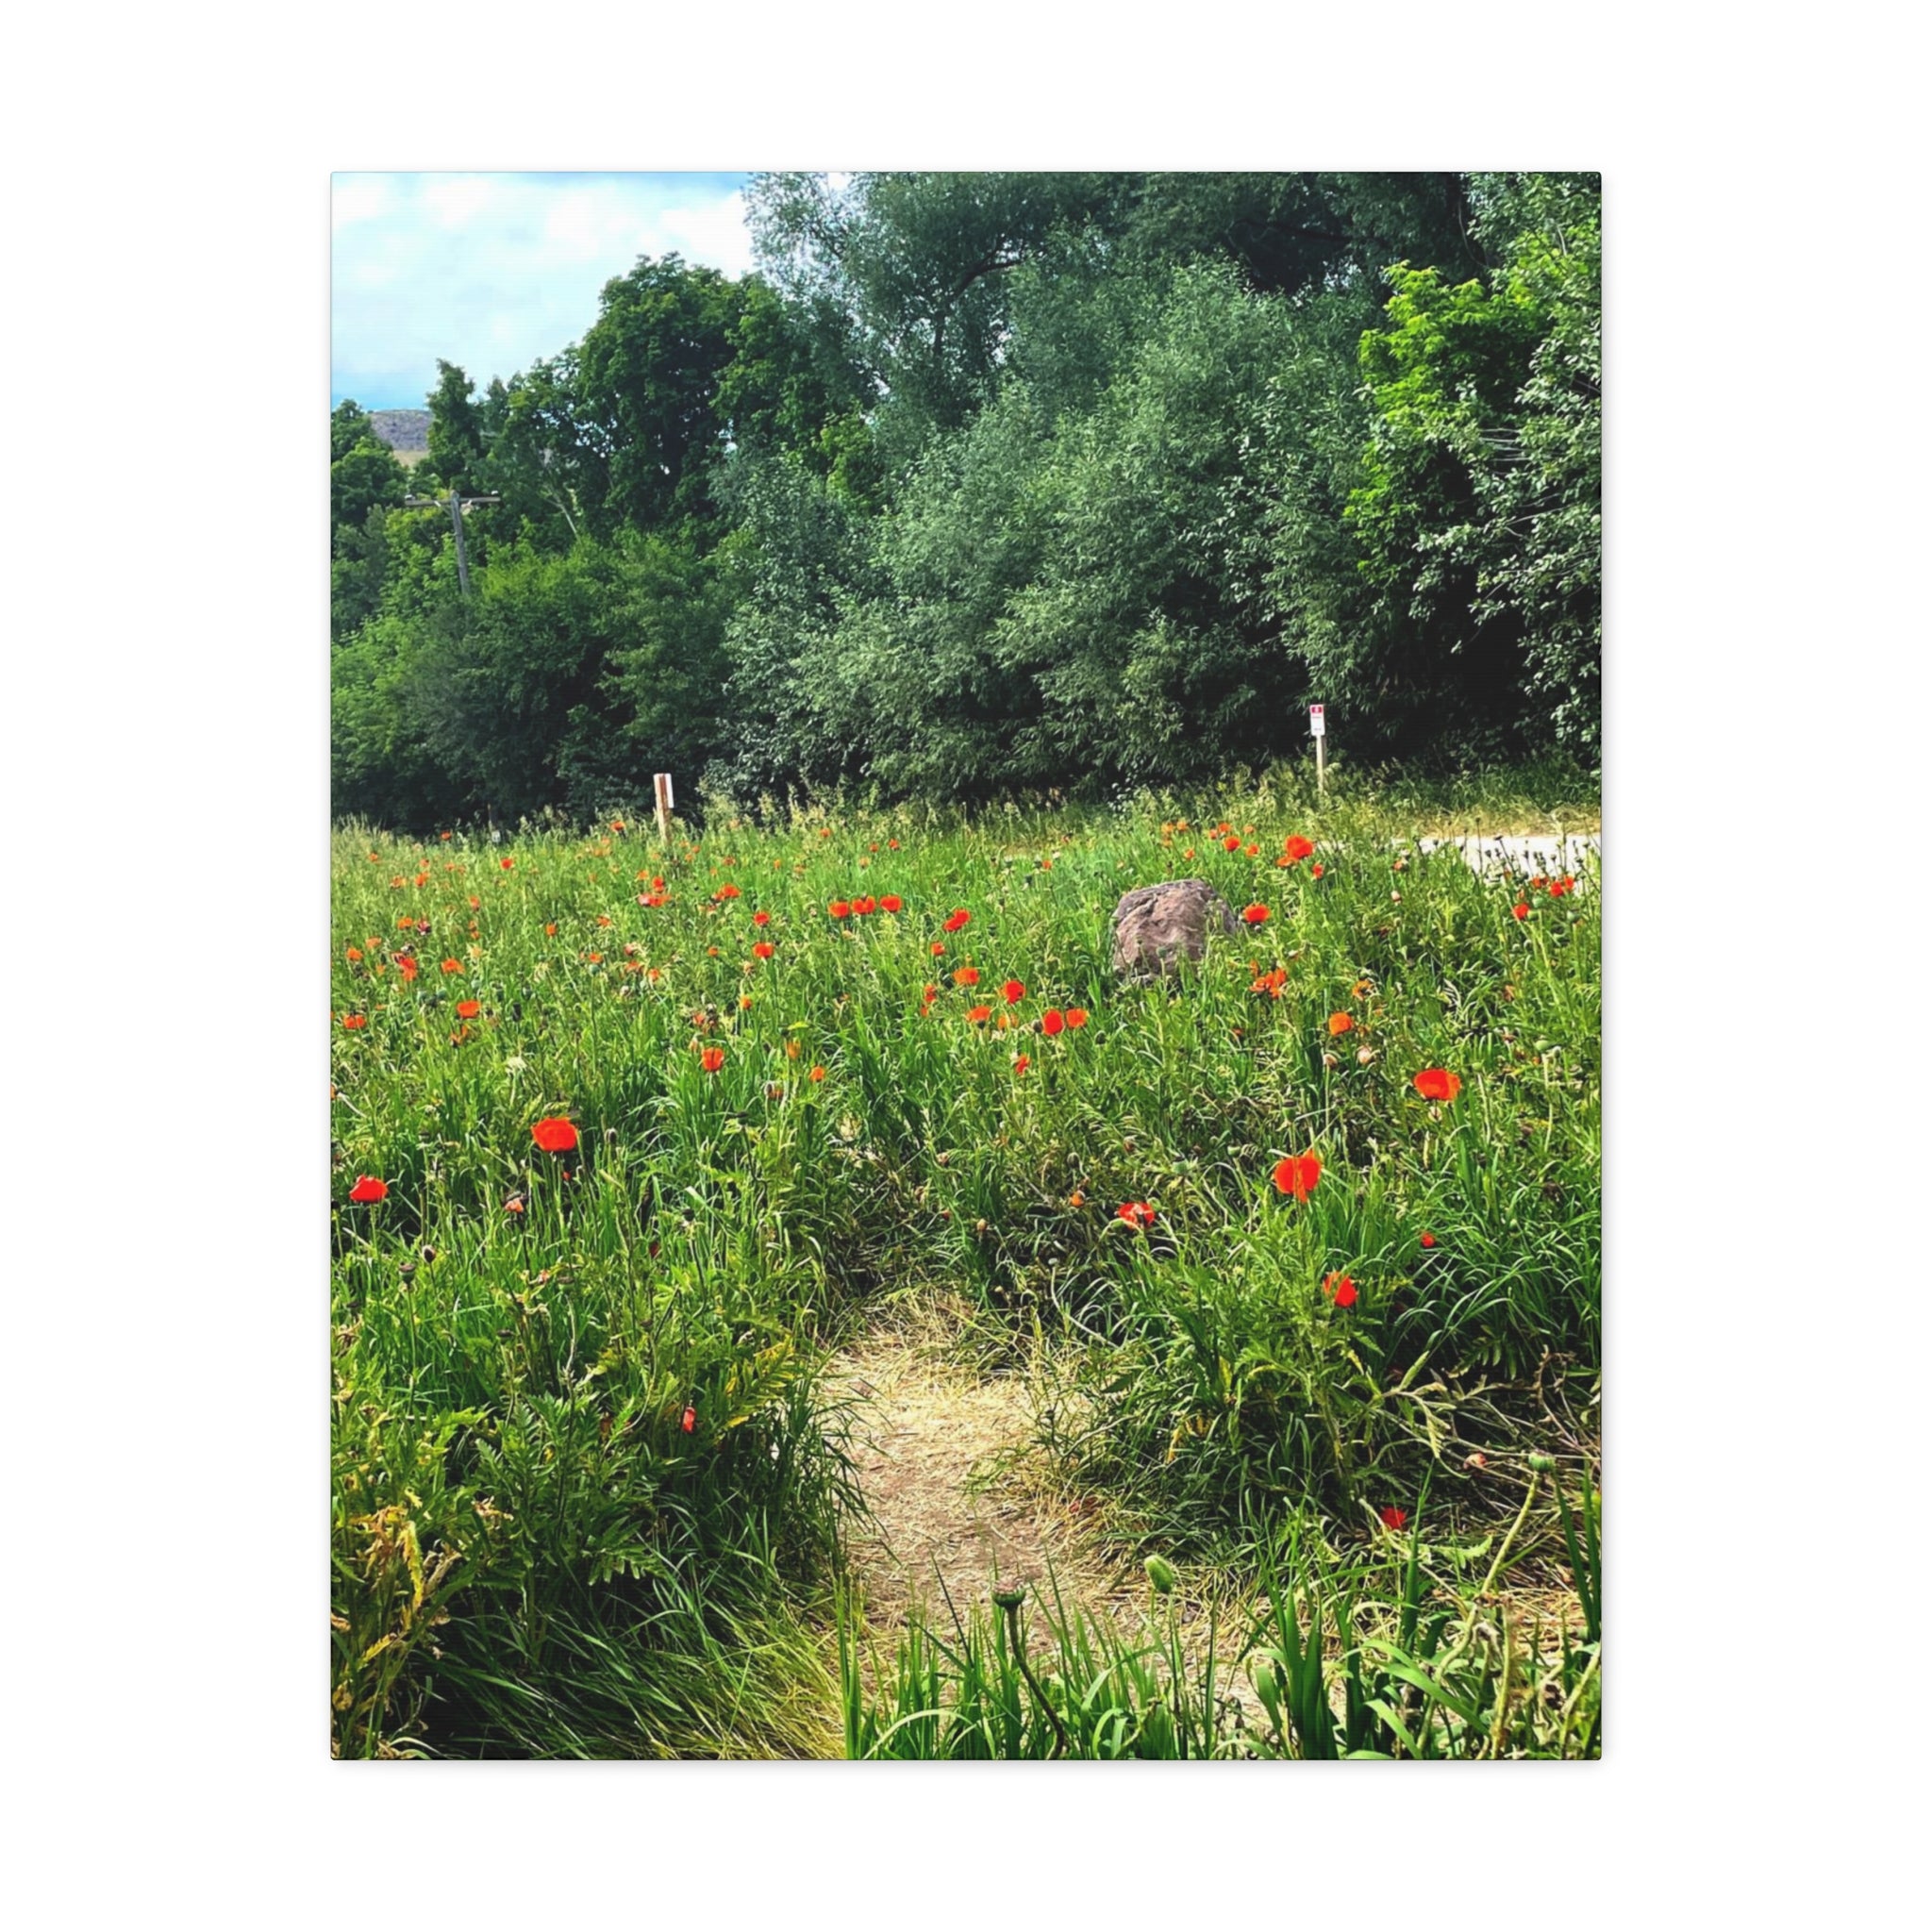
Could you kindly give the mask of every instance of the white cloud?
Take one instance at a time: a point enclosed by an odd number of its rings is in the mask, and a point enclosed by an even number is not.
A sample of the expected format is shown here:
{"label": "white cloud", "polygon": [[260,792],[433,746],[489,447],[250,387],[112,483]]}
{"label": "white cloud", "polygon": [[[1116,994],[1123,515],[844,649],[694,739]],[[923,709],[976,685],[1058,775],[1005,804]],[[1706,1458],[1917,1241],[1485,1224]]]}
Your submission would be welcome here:
{"label": "white cloud", "polygon": [[367,175],[341,175],[332,184],[331,208],[332,229],[338,229],[354,223],[379,218],[393,206],[393,194],[387,177]]}
{"label": "white cloud", "polygon": [[475,225],[505,198],[501,181],[487,175],[450,175],[423,177],[419,194],[420,205],[441,227],[458,228]]}
{"label": "white cloud", "polygon": [[595,319],[601,287],[643,257],[672,253],[737,276],[752,267],[740,175],[340,175],[333,183],[332,389],[372,407],[420,407],[434,381],[438,357],[460,365],[480,388],[576,341]]}

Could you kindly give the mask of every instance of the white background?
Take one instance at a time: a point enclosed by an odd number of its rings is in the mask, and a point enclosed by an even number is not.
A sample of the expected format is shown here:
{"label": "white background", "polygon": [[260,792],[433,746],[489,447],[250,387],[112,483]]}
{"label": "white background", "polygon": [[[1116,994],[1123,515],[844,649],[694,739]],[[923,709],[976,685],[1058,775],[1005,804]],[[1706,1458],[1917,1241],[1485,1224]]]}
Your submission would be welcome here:
{"label": "white background", "polygon": [[[12,29],[6,369],[7,904],[6,1733],[14,1793],[10,1892],[26,1925],[636,1922],[943,1925],[1226,1923],[1231,1910],[1466,1924],[1881,1924],[1908,1843],[1906,1739],[1923,1739],[1923,1235],[1925,1050],[1923,852],[1924,253],[1908,60],[1874,5],[1819,13],[1505,6],[1097,10],[525,8],[475,0],[461,8],[41,10]],[[1600,167],[1608,249],[1608,1756],[1600,1767],[1094,1770],[331,1765],[325,1729],[326,286],[331,169],[794,166]]]}

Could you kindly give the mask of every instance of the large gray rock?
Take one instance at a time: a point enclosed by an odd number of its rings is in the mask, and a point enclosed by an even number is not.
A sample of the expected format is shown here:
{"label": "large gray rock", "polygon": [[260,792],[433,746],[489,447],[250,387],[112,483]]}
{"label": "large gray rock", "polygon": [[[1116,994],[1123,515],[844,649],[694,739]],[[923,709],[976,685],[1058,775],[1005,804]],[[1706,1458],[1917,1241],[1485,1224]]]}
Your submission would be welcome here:
{"label": "large gray rock", "polygon": [[1197,962],[1204,958],[1210,930],[1216,927],[1226,936],[1235,936],[1240,930],[1232,907],[1210,885],[1200,879],[1179,879],[1134,889],[1118,901],[1112,923],[1114,970],[1132,980],[1148,981],[1175,972],[1182,956]]}

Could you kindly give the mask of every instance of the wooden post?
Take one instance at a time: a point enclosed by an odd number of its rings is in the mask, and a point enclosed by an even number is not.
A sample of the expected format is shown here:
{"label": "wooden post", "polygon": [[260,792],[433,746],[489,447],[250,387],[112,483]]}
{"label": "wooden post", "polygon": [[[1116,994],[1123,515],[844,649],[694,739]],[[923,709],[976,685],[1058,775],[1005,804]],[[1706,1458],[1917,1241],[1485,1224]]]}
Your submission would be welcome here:
{"label": "wooden post", "polygon": [[661,840],[668,847],[671,838],[670,818],[674,802],[672,777],[669,773],[658,773],[654,779],[658,823]]}
{"label": "wooden post", "polygon": [[452,516],[460,595],[465,598],[471,594],[463,529],[462,500],[453,487],[449,496],[447,506]]}
{"label": "wooden post", "polygon": [[407,507],[440,507],[447,509],[452,518],[460,594],[467,599],[470,590],[462,516],[463,509],[471,504],[499,504],[502,498],[496,494],[462,496],[453,487],[445,499],[407,495],[403,500]]}

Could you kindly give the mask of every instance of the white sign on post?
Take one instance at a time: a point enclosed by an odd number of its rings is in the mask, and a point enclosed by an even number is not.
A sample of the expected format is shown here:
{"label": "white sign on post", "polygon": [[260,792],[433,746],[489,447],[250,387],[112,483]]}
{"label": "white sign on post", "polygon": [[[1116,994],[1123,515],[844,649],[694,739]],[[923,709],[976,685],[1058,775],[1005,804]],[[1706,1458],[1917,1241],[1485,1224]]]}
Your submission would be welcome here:
{"label": "white sign on post", "polygon": [[1325,720],[1324,704],[1311,704],[1309,708],[1309,728],[1312,736],[1318,739],[1325,737]]}

